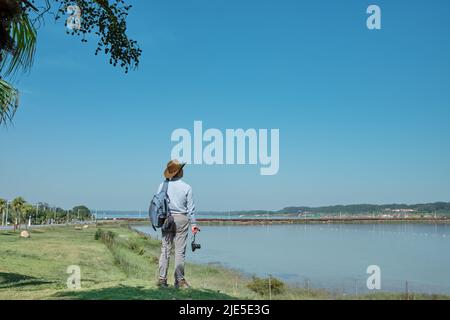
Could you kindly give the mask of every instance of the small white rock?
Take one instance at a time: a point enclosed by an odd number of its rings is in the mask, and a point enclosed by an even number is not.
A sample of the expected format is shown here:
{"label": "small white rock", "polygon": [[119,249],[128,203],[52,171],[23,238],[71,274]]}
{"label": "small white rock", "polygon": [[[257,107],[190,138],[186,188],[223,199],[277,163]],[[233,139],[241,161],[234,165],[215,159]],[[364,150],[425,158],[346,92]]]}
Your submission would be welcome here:
{"label": "small white rock", "polygon": [[20,233],[20,237],[25,238],[29,238],[31,237],[29,232],[25,230]]}

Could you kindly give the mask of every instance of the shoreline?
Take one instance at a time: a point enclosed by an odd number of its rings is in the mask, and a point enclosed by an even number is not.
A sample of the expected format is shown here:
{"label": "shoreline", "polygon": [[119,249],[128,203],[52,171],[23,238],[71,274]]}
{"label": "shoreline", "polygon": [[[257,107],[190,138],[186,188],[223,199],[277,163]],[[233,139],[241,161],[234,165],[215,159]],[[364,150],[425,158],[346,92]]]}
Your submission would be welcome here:
{"label": "shoreline", "polygon": [[[278,218],[274,219],[256,218],[232,218],[228,219],[218,218],[197,218],[196,221],[202,224],[211,225],[222,225],[226,224],[247,225],[261,225],[284,224],[372,224],[385,224],[394,223],[399,224],[403,223],[410,224],[450,224],[450,219],[445,217],[441,218],[364,218],[356,217],[354,218],[314,218],[300,219]],[[97,220],[97,223],[126,222],[131,224],[140,223],[149,223],[149,219],[139,218],[115,218],[117,219]]]}

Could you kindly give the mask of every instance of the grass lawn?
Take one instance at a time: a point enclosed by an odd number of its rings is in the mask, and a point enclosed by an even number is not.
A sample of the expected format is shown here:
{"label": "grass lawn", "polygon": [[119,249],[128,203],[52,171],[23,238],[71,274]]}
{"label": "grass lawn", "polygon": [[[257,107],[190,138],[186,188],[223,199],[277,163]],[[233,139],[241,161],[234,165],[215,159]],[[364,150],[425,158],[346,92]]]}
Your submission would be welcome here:
{"label": "grass lawn", "polygon": [[[172,287],[160,290],[156,285],[160,245],[158,241],[149,239],[117,224],[101,226],[102,234],[113,234],[111,241],[103,237],[95,241],[95,235],[98,228],[94,226],[81,230],[76,230],[72,227],[59,227],[33,230],[29,239],[20,238],[18,232],[0,231],[0,300],[7,299],[258,299],[263,297],[248,289],[247,285],[251,280],[231,270],[216,266],[193,264],[186,264],[186,277],[193,288],[188,290],[177,290]],[[399,294],[377,294],[355,297],[350,296],[342,297],[323,291],[286,287],[282,293],[271,296],[276,299],[340,299],[344,298],[373,299],[400,299],[404,297]],[[66,281],[69,276],[66,271],[70,265],[78,265],[81,270],[81,289],[67,289]],[[427,299],[448,298],[444,296],[434,296],[414,295],[415,299]],[[169,283],[173,283],[173,278],[169,277]],[[172,263],[170,271],[174,272]]]}
{"label": "grass lawn", "polygon": [[[171,299],[231,299],[237,296],[251,298],[256,295],[240,285],[240,274],[218,267],[186,264],[186,276],[193,288],[189,290],[164,289],[157,288],[155,284],[157,275],[159,250],[159,242],[146,239],[125,227],[111,226],[101,229],[112,231],[117,235],[116,240],[118,244],[111,249],[100,240],[94,240],[94,235],[97,229],[92,226],[87,229],[76,230],[72,227],[49,228],[31,231],[31,238],[27,239],[20,238],[18,232],[0,231],[0,299]],[[78,265],[81,270],[81,290],[68,290],[66,282],[69,275],[66,271],[69,265]],[[234,279],[238,285],[230,284],[230,279]],[[172,283],[174,278],[168,278]]]}

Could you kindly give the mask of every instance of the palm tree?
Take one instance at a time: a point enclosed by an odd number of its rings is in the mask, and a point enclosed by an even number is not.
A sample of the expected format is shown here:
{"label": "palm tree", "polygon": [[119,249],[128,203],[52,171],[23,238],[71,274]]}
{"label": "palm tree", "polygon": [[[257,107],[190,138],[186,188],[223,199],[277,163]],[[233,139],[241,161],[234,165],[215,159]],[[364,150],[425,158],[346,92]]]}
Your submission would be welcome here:
{"label": "palm tree", "polygon": [[20,71],[28,71],[32,65],[36,46],[36,30],[30,20],[26,11],[27,7],[35,9],[27,0],[0,0],[0,125],[4,124],[11,120],[18,106],[19,100],[19,92],[13,85],[3,78],[12,75]]}
{"label": "palm tree", "polygon": [[2,215],[2,227],[5,224],[4,219],[5,219],[5,215],[6,205],[7,204],[6,200],[0,198],[0,212]]}
{"label": "palm tree", "polygon": [[16,228],[17,223],[18,225],[20,230],[21,216],[22,211],[23,213],[24,206],[26,202],[22,197],[18,197],[12,200],[11,206],[16,215],[15,220],[15,224],[14,231]]}

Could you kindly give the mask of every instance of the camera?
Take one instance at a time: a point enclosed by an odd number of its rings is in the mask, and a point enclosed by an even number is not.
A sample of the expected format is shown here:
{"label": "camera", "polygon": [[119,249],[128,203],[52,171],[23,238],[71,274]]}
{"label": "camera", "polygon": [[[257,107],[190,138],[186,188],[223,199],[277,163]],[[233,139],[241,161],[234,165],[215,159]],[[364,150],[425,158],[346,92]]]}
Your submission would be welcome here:
{"label": "camera", "polygon": [[191,247],[193,253],[194,252],[196,251],[194,250],[201,249],[201,245],[195,242],[195,234],[191,243]]}

